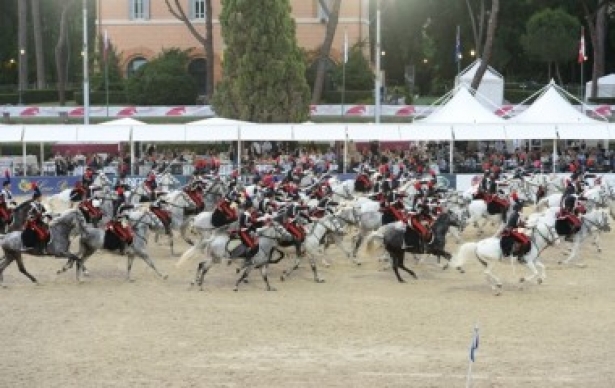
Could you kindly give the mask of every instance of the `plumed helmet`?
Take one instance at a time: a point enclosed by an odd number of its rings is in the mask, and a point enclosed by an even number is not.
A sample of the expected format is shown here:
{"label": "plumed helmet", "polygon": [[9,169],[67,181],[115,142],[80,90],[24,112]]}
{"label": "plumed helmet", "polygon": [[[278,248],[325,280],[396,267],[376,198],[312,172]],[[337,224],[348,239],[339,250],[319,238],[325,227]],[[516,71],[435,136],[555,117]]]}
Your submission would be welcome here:
{"label": "plumed helmet", "polygon": [[32,183],[32,188],[34,192],[33,193],[32,199],[40,198],[42,195],[40,189],[36,183]]}

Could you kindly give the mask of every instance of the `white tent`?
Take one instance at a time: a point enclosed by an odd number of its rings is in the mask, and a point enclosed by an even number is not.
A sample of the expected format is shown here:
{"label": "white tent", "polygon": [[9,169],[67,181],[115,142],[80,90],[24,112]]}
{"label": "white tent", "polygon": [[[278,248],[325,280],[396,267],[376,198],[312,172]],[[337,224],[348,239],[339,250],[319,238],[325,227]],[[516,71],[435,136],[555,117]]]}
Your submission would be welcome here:
{"label": "white tent", "polygon": [[[598,78],[598,92],[597,97],[602,98],[611,98],[615,97],[615,73],[611,74]],[[585,93],[586,101],[591,95],[591,90],[592,80],[586,83],[586,89]]]}
{"label": "white tent", "polygon": [[[476,99],[482,104],[492,110],[501,106],[504,100],[504,77],[490,66],[489,65],[485,73],[477,90]],[[463,85],[470,86],[477,71],[481,64],[482,60],[478,59],[460,73],[456,81],[457,85]]]}
{"label": "white tent", "polygon": [[236,125],[234,126],[250,124],[252,123],[244,121],[222,118],[218,117],[212,117],[214,118],[209,118],[196,121],[185,124],[188,125],[209,126],[226,125]]}
{"label": "white tent", "polygon": [[482,105],[471,94],[465,85],[458,86],[453,95],[445,104],[438,107],[432,114],[421,120],[417,120],[417,123],[432,124],[503,124],[505,120],[497,116]]}

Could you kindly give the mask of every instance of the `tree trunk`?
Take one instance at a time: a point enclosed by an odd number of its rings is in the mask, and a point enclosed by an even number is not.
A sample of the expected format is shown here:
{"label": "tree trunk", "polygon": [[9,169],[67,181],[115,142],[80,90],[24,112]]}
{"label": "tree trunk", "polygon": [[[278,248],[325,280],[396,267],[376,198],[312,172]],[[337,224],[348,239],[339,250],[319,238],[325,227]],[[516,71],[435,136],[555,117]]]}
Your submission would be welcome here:
{"label": "tree trunk", "polygon": [[59,37],[55,49],[55,56],[57,79],[57,85],[59,102],[61,106],[64,106],[66,102],[66,95],[67,69],[68,62],[67,59],[68,51],[67,47],[68,45],[68,20],[67,15],[72,1],[65,3],[61,13]]}
{"label": "tree trunk", "polygon": [[205,50],[207,58],[207,81],[206,89],[207,101],[209,101],[213,95],[214,91],[214,71],[215,67],[214,58],[213,29],[213,24],[212,5],[211,0],[205,0],[206,14],[206,37]]}
{"label": "tree trunk", "polygon": [[466,0],[466,4],[468,9],[473,34],[475,50],[475,54],[477,58],[480,58],[482,53],[481,51],[482,47],[483,34],[485,13],[485,7],[484,0],[481,0],[479,18],[478,23],[473,8],[471,4],[471,0]]}
{"label": "tree trunk", "polygon": [[499,0],[493,0],[485,44],[484,48],[484,52],[482,56],[480,65],[476,72],[471,84],[471,88],[475,91],[477,90],[488,67],[491,58],[496,29],[497,27],[497,18],[499,10]]}
{"label": "tree trunk", "polygon": [[[327,62],[329,58],[333,41],[336,33],[339,17],[339,13],[341,4],[341,0],[334,0],[331,7],[328,11],[328,18],[325,36],[320,52],[315,81],[314,82],[311,103],[315,104],[319,103],[322,95],[324,84]],[[319,0],[320,4],[325,8],[324,0]]]}
{"label": "tree trunk", "polygon": [[558,82],[559,85],[563,85],[563,84],[560,71],[559,65],[560,64],[556,62],[555,65],[555,69],[556,75]]}
{"label": "tree trunk", "polygon": [[209,101],[213,95],[214,89],[214,55],[213,32],[213,25],[212,4],[211,0],[205,0],[206,13],[205,18],[206,29],[205,36],[199,33],[185,11],[179,0],[165,0],[165,3],[170,13],[177,19],[183,22],[195,39],[203,46],[207,57],[206,60],[207,71],[206,88],[207,100]]}
{"label": "tree trunk", "polygon": [[28,57],[29,51],[27,45],[27,0],[18,0],[18,35],[19,75],[18,86],[20,93],[28,88]]}
{"label": "tree trunk", "polygon": [[44,52],[40,8],[40,0],[31,0],[33,32],[34,36],[36,66],[37,82],[37,89],[44,89],[47,83],[45,69],[45,57]]}
{"label": "tree trunk", "polygon": [[605,40],[607,19],[606,15],[607,11],[607,4],[601,4],[598,10],[597,9],[594,33],[592,35],[590,27],[590,33],[592,41],[593,51],[593,71],[591,93],[591,98],[596,98],[598,95],[598,79],[604,75],[605,71]]}

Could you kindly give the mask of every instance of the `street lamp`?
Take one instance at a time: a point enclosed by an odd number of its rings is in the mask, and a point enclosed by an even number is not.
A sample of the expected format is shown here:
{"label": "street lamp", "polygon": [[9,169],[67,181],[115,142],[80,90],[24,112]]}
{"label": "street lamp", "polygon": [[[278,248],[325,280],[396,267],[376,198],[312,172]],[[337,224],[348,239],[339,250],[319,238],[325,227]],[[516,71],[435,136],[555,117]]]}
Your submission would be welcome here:
{"label": "street lamp", "polygon": [[18,66],[19,64],[18,86],[19,103],[18,101],[19,106],[23,105],[23,97],[22,99],[23,91],[24,77],[25,75],[23,71],[24,63],[24,58],[26,51],[22,48],[19,53],[20,54],[19,61]]}
{"label": "street lamp", "polygon": [[474,49],[473,48],[470,52],[471,57],[475,57],[476,53]]}

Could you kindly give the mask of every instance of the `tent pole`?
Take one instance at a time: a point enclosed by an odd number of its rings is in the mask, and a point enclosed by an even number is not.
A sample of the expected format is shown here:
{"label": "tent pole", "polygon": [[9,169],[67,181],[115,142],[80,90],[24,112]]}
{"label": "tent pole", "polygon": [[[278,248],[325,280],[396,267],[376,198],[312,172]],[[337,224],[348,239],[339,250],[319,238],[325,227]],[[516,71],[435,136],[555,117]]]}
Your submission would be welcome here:
{"label": "tent pole", "polygon": [[452,174],[454,173],[454,141],[452,138],[450,141],[449,160],[449,173]]}
{"label": "tent pole", "polygon": [[23,161],[22,159],[23,165],[23,176],[26,177],[27,175],[27,158],[26,143],[24,140],[22,143],[22,153]]}
{"label": "tent pole", "polygon": [[557,158],[557,138],[553,140],[553,145],[552,168],[552,172],[555,173],[556,173]]}
{"label": "tent pole", "polygon": [[239,126],[238,129],[238,133],[237,152],[237,169],[240,176],[241,179],[241,172],[242,174],[241,167],[241,146],[242,148],[241,139],[241,126]]}
{"label": "tent pole", "polygon": [[130,140],[129,138],[130,144],[130,173],[133,177],[135,174],[135,166],[136,162],[135,157],[135,143],[133,139],[133,135],[132,126],[130,129]]}
{"label": "tent pole", "polygon": [[39,175],[44,175],[44,169],[43,171],[44,163],[44,144],[42,141],[40,144],[40,164]]}

